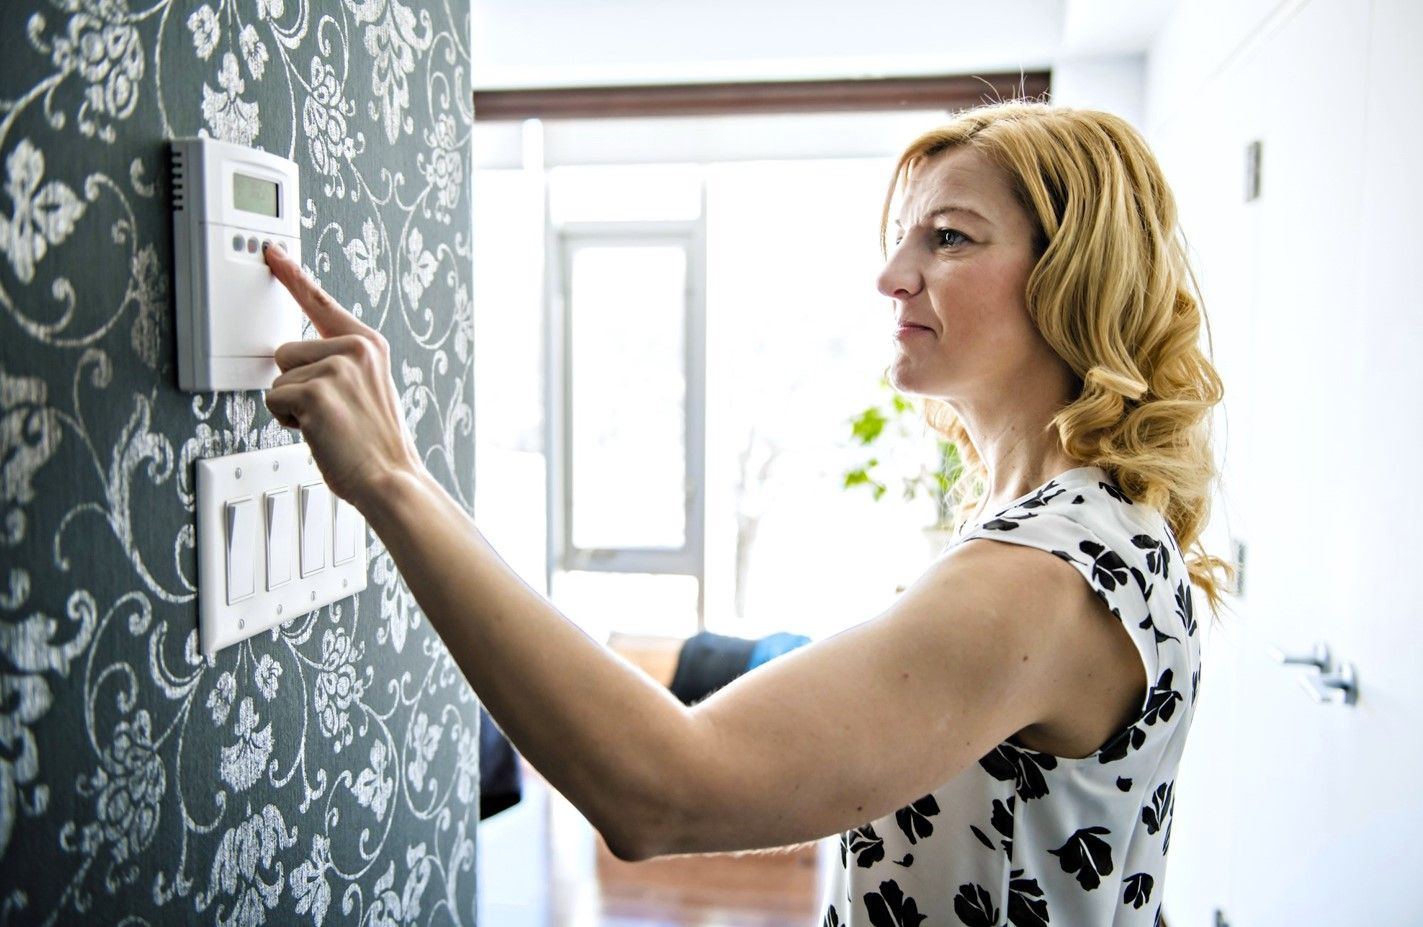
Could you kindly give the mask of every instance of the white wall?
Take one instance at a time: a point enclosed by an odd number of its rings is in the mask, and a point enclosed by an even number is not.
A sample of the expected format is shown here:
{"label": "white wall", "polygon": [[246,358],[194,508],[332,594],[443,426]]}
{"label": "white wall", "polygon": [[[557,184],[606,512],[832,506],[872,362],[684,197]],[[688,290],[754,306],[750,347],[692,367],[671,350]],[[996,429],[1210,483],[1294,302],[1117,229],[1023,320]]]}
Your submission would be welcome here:
{"label": "white wall", "polygon": [[[1182,112],[1189,104],[1189,97],[1220,77],[1229,65],[1253,54],[1305,0],[1187,0],[1176,5],[1166,24],[1157,34],[1149,49],[1146,107],[1156,129],[1167,119]],[[1329,62],[1332,56],[1328,48],[1321,48],[1318,61]],[[1355,1],[1357,9],[1366,15],[1367,3]]]}
{"label": "white wall", "polygon": [[1110,112],[1126,119],[1138,127],[1142,128],[1145,75],[1145,55],[1135,54],[1122,56],[1064,57],[1053,65],[1051,98],[1055,104]]}
{"label": "white wall", "polygon": [[[1408,493],[1423,446],[1423,313],[1413,272],[1423,241],[1416,219],[1423,197],[1415,156],[1423,139],[1416,113],[1423,86],[1423,7],[1414,0],[1196,0],[1180,4],[1147,53],[1144,123],[1182,210],[1212,325],[1216,361],[1228,393],[1217,425],[1226,486],[1217,501],[1206,547],[1226,554],[1231,535],[1247,542],[1246,592],[1208,642],[1195,726],[1178,782],[1165,910],[1173,927],[1213,927],[1217,908],[1234,927],[1312,924],[1415,925],[1423,903],[1419,852],[1411,836],[1423,827],[1423,752],[1414,733],[1423,721],[1423,680],[1416,671],[1423,597],[1412,580],[1423,544],[1423,505]],[[1298,686],[1310,673],[1274,664],[1267,647],[1304,651],[1317,640],[1359,669],[1360,697],[1357,706],[1313,705]],[[1243,198],[1244,148],[1255,139],[1263,144],[1262,196],[1248,204]]]}

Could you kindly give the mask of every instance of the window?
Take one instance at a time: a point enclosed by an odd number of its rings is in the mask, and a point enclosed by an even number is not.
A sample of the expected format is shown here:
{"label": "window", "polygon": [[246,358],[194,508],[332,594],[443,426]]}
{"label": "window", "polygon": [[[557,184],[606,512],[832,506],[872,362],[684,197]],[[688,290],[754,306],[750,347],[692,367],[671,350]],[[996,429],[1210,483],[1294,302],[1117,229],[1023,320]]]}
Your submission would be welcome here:
{"label": "window", "polygon": [[702,197],[700,171],[670,165],[652,169],[600,168],[559,169],[550,173],[549,206],[551,237],[549,355],[558,361],[550,367],[549,490],[550,584],[554,599],[586,630],[688,637],[703,626],[705,373]]}
{"label": "window", "polygon": [[[598,226],[582,224],[561,227],[557,236],[561,288],[553,326],[562,363],[557,369],[552,422],[556,426],[550,531],[556,546],[552,561],[567,570],[682,575],[702,583],[703,348],[701,336],[701,237],[696,224],[642,223]],[[668,615],[666,632],[677,637],[693,633],[701,626],[700,590],[690,622]]]}

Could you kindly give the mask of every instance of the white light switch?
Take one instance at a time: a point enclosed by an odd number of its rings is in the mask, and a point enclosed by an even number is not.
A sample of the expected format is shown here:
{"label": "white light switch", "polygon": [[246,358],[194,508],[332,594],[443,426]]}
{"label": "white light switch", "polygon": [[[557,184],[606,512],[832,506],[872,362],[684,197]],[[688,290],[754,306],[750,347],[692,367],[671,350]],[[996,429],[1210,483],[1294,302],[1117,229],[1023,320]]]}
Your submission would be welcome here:
{"label": "white light switch", "polygon": [[301,531],[301,576],[305,578],[324,569],[327,549],[326,539],[330,522],[330,491],[323,482],[301,486]]}
{"label": "white light switch", "polygon": [[333,527],[333,565],[340,565],[352,559],[355,555],[357,547],[357,531],[364,531],[364,521],[349,503],[333,495],[334,504]]}
{"label": "white light switch", "polygon": [[[297,443],[196,461],[196,532],[198,563],[197,605],[200,649],[206,657],[271,628],[367,589],[366,525],[359,512],[344,503],[338,507],[307,446]],[[334,544],[333,529],[338,521],[343,525],[339,545]],[[331,554],[337,550],[349,559],[335,564]]]}
{"label": "white light switch", "polygon": [[256,503],[251,497],[230,501],[225,506],[225,536],[227,592],[227,603],[233,604],[251,596],[255,590]]}
{"label": "white light switch", "polygon": [[295,503],[292,492],[285,487],[265,493],[266,514],[267,590],[273,590],[291,581],[293,573],[293,562],[295,551]]}

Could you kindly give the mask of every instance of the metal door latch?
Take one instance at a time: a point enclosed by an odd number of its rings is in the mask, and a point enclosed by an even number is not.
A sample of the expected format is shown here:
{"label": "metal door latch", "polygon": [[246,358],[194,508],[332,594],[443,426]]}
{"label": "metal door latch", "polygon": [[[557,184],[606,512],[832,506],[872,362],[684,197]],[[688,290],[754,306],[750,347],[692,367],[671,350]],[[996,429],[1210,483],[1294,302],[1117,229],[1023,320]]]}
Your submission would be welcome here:
{"label": "metal door latch", "polygon": [[1352,664],[1344,663],[1340,668],[1333,672],[1302,676],[1299,680],[1302,686],[1318,704],[1340,703],[1353,706],[1357,701],[1358,689],[1356,672]]}
{"label": "metal door latch", "polygon": [[1335,703],[1349,705],[1356,705],[1358,694],[1357,671],[1351,663],[1344,663],[1336,666],[1327,643],[1317,642],[1308,654],[1290,654],[1273,645],[1267,646],[1272,658],[1282,665],[1313,668],[1314,672],[1299,677],[1300,685],[1317,704]]}
{"label": "metal door latch", "polygon": [[1323,642],[1317,642],[1309,654],[1289,654],[1277,646],[1273,645],[1268,646],[1269,653],[1275,661],[1283,665],[1311,666],[1322,672],[1329,672],[1332,665],[1332,658],[1327,644]]}

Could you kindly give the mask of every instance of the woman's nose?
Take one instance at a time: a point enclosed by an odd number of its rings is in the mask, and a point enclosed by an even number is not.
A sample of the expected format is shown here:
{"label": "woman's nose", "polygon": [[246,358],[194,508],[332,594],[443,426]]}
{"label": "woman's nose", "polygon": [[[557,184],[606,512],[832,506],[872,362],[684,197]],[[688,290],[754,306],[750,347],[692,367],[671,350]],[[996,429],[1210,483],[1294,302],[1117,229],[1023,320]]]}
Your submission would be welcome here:
{"label": "woman's nose", "polygon": [[891,253],[877,280],[877,289],[885,296],[898,300],[904,300],[918,293],[922,286],[922,278],[917,270],[899,246]]}

